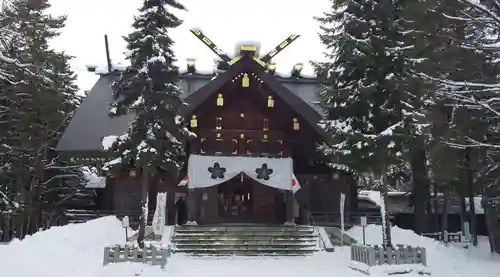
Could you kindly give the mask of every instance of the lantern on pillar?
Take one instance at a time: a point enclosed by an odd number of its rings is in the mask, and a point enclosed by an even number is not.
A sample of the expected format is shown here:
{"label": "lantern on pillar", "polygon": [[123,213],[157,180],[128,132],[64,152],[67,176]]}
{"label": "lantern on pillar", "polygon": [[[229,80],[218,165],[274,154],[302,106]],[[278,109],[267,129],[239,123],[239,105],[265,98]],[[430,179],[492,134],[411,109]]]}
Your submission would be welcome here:
{"label": "lantern on pillar", "polygon": [[263,120],[263,129],[264,131],[268,131],[269,127],[268,126],[268,120],[269,119],[265,118]]}
{"label": "lantern on pillar", "polygon": [[221,93],[219,93],[217,97],[217,101],[216,103],[218,107],[222,107],[224,105],[224,101],[223,94]]}
{"label": "lantern on pillar", "polygon": [[242,78],[242,87],[248,87],[250,86],[250,82],[249,78],[248,73],[244,73],[244,74]]}
{"label": "lantern on pillar", "polygon": [[274,102],[275,102],[273,98],[273,96],[269,95],[268,97],[267,106],[270,108],[274,107]]}
{"label": "lantern on pillar", "polygon": [[222,117],[217,117],[216,120],[216,128],[217,130],[221,130],[222,128]]}
{"label": "lantern on pillar", "polygon": [[198,126],[197,117],[196,115],[192,115],[192,117],[190,121],[190,127],[193,128],[197,128]]}
{"label": "lantern on pillar", "polygon": [[300,130],[300,124],[297,118],[293,118],[293,130]]}

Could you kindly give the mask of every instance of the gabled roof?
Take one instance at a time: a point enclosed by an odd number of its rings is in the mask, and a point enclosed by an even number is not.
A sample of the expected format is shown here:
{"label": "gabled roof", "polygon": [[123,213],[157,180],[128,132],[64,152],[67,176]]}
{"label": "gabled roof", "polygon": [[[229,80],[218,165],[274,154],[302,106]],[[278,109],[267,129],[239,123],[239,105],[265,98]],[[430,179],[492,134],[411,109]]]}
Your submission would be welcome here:
{"label": "gabled roof", "polygon": [[[316,90],[319,83],[310,79],[288,79],[266,73],[261,66],[249,58],[243,58],[226,71],[216,76],[203,74],[188,74],[179,76],[179,85],[184,92],[182,96],[189,105],[182,113],[188,116],[195,108],[200,106],[206,99],[232,78],[244,70],[255,72],[272,90],[298,113],[312,126],[319,132],[318,122],[321,118],[321,109],[314,103],[317,101]],[[115,74],[102,75],[89,92],[81,105],[76,111],[73,117],[58,143],[55,151],[62,152],[79,152],[100,151],[102,147],[102,140],[105,136],[122,134],[128,130],[128,125],[133,119],[133,115],[114,118],[108,117],[109,104],[113,101],[113,96],[111,84],[120,77]]]}
{"label": "gabled roof", "polygon": [[[254,73],[277,95],[288,105],[307,121],[308,124],[321,135],[325,132],[317,125],[322,118],[322,116],[319,109],[312,108],[316,103],[307,103],[304,98],[300,97],[301,92],[293,93],[285,86],[276,80],[275,76],[265,71],[266,70],[249,56],[245,56],[234,64],[225,72],[220,75],[211,82],[186,98],[186,100],[190,105],[184,110],[184,115],[189,115],[193,113],[195,109],[201,105],[210,97],[216,94],[222,86],[228,83],[241,72],[250,71]],[[314,90],[313,94],[317,94]]]}

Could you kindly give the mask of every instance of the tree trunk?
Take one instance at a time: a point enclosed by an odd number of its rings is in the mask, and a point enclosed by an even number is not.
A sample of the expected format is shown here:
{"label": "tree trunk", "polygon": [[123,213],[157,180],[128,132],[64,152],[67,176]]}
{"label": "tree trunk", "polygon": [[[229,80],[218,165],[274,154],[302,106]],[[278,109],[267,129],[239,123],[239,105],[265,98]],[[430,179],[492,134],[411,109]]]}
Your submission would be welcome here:
{"label": "tree trunk", "polygon": [[489,202],[489,198],[484,199],[485,216],[488,233],[491,252],[495,252],[500,254],[500,219],[498,216],[496,208]]}
{"label": "tree trunk", "polygon": [[388,205],[387,204],[389,203],[388,198],[388,184],[387,182],[385,173],[381,176],[382,188],[382,196],[384,203],[384,207],[385,211],[383,215],[385,218],[384,222],[383,222],[385,230],[384,229],[385,233],[384,235],[386,240],[385,239],[384,247],[391,247],[392,245],[391,230],[391,225],[389,217],[388,209]]}
{"label": "tree trunk", "polygon": [[473,174],[470,157],[471,152],[470,154],[471,149],[470,148],[466,148],[466,159],[467,181],[467,190],[469,202],[469,218],[470,228],[472,240],[472,244],[477,247],[478,241],[477,243],[476,221],[474,193]]}
{"label": "tree trunk", "polygon": [[434,204],[433,219],[433,228],[432,232],[439,232],[439,184],[436,182],[435,181],[433,188],[433,192],[434,196],[433,199]]}
{"label": "tree trunk", "polygon": [[375,167],[374,174],[375,182],[377,182],[377,187],[380,188],[381,196],[381,200],[383,201],[383,205],[381,205],[382,228],[383,236],[383,246],[384,248],[392,246],[391,231],[390,227],[391,227],[388,210],[388,184],[386,176],[386,167],[383,161],[385,159],[381,159]]}
{"label": "tree trunk", "polygon": [[415,231],[419,234],[428,232],[429,224],[429,218],[426,209],[426,204],[429,200],[429,181],[426,164],[426,153],[424,147],[424,142],[422,137],[417,137],[413,143],[413,149],[411,152],[411,164],[413,179],[413,189],[412,194],[414,210],[414,221]]}
{"label": "tree trunk", "polygon": [[139,221],[139,229],[138,233],[137,242],[140,248],[145,248],[144,240],[148,217],[148,211],[149,177],[149,169],[147,166],[143,166],[141,176],[141,215]]}
{"label": "tree trunk", "polygon": [[458,181],[456,185],[457,188],[458,186],[458,192],[460,204],[461,225],[462,234],[463,236],[467,235],[465,232],[465,223],[467,216],[466,206],[465,195],[465,190],[464,185],[462,181]]}
{"label": "tree trunk", "polygon": [[445,187],[441,190],[443,194],[443,198],[442,217],[442,223],[441,230],[443,239],[445,239],[444,243],[447,244],[448,242],[447,236],[445,236],[445,233],[448,233],[448,206],[449,198],[448,191]]}

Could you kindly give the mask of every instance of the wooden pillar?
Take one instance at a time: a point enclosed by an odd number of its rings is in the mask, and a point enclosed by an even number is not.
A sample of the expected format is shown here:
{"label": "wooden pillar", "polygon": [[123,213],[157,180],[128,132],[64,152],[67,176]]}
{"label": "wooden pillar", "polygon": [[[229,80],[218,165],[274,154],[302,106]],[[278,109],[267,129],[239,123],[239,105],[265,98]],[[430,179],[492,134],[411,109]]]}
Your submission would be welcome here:
{"label": "wooden pillar", "polygon": [[197,190],[193,189],[188,189],[187,197],[188,215],[188,222],[196,222],[198,218],[198,194],[199,194]]}
{"label": "wooden pillar", "polygon": [[286,196],[286,222],[289,223],[294,223],[294,196],[292,191],[287,191],[285,192]]}

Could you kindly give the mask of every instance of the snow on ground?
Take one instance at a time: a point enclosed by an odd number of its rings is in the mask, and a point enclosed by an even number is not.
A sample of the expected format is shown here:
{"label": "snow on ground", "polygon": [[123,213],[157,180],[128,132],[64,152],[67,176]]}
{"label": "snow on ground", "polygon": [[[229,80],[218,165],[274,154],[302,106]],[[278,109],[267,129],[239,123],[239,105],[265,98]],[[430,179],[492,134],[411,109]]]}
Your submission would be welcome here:
{"label": "snow on ground", "polygon": [[[164,270],[157,266],[134,263],[111,264],[102,267],[103,247],[124,242],[124,231],[119,220],[113,217],[106,217],[81,224],[74,224],[63,227],[56,227],[36,234],[21,241],[15,241],[8,245],[0,245],[0,268],[2,277],[48,276],[53,277],[107,277],[111,276],[130,277],[142,276],[147,277],[169,276],[174,277],[209,277],[213,276],[226,277],[237,275],[241,277],[300,277],[308,276],[325,277],[330,276],[355,277],[367,276],[350,268],[349,247],[339,248],[333,253],[321,252],[309,257],[251,258],[236,257],[230,258],[191,258],[179,254],[172,257]],[[395,243],[410,243],[427,247],[428,252],[429,270],[435,277],[468,277],[481,271],[481,277],[497,277],[500,270],[500,259],[489,254],[487,245],[474,249],[467,250],[454,246],[446,247],[432,240],[420,237],[409,231],[393,228],[393,239]],[[379,243],[382,239],[380,227],[370,225],[367,229],[367,242],[372,243]],[[361,228],[355,227],[348,232],[355,238],[361,238]],[[370,275],[377,277],[386,276],[382,269]],[[172,228],[165,228],[165,237],[169,236]],[[418,276],[413,273],[405,276],[412,277]],[[165,239],[161,244],[167,244]]]}

